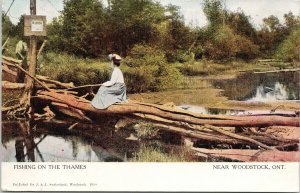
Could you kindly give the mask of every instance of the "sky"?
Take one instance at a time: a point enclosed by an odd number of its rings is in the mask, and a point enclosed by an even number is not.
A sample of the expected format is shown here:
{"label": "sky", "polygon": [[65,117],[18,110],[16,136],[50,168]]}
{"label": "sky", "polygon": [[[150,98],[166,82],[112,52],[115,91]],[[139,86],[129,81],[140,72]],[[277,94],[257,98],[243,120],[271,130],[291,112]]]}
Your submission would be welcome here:
{"label": "sky", "polygon": [[[283,15],[291,11],[295,15],[300,15],[300,0],[222,0],[223,3],[226,4],[226,9],[230,11],[235,11],[242,10],[247,15],[251,16],[251,23],[258,29],[262,24],[262,19],[271,15],[276,15],[283,23]],[[203,0],[154,0],[164,5],[172,4],[180,7],[180,10],[183,15],[185,19],[186,24],[193,26],[205,26],[207,22],[206,18],[202,10]],[[53,17],[57,17],[63,9],[63,0],[36,0],[37,4],[37,15],[46,15],[47,19],[47,23],[51,21]],[[7,14],[15,25],[18,22],[19,18],[22,14],[29,14],[30,10],[29,5],[30,0],[15,0],[8,13]],[[2,9],[6,13],[13,0],[0,0],[2,3]],[[106,0],[102,1],[106,4]]]}

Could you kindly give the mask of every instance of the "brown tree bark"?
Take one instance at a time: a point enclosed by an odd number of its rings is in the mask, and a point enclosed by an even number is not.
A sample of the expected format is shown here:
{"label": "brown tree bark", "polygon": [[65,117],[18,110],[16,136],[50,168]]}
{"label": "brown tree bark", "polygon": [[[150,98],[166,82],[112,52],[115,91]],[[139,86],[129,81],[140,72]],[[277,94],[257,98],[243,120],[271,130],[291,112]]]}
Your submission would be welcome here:
{"label": "brown tree bark", "polygon": [[289,117],[274,115],[250,116],[221,116],[215,115],[208,118],[201,118],[201,114],[199,114],[199,117],[190,115],[189,113],[177,112],[175,109],[172,113],[170,110],[165,110],[155,107],[151,105],[147,105],[131,103],[119,104],[113,105],[108,108],[104,110],[97,109],[92,106],[88,100],[84,100],[74,96],[45,91],[38,91],[37,98],[47,101],[63,103],[73,108],[81,110],[86,113],[91,113],[96,115],[125,114],[130,114],[141,113],[146,114],[153,115],[170,120],[184,122],[190,124],[203,125],[207,124],[217,126],[238,126],[247,127],[251,126],[260,127],[264,127],[277,125],[286,126],[299,126],[300,121],[299,117]]}
{"label": "brown tree bark", "polygon": [[265,161],[272,162],[286,162],[290,161],[295,162],[299,162],[300,158],[300,152],[298,151],[285,152],[281,151],[273,150],[248,150],[242,149],[244,150],[238,149],[215,149],[195,148],[191,148],[195,151],[215,158],[223,158],[230,159],[234,161],[239,160],[237,161],[250,162],[267,162]]}

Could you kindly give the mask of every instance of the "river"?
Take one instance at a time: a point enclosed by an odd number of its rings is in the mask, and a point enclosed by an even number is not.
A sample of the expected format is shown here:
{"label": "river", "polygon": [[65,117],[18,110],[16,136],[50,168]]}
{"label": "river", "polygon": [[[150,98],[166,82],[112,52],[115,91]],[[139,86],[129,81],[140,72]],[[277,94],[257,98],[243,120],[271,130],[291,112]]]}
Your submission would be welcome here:
{"label": "river", "polygon": [[[128,128],[117,131],[114,127],[118,120],[114,118],[99,124],[93,124],[79,123],[75,120],[70,119],[56,120],[49,121],[45,120],[36,121],[25,119],[12,119],[8,117],[3,119],[2,124],[2,143],[1,147],[2,161],[15,162],[72,161],[101,162],[111,162],[134,161],[143,147],[148,146],[162,154],[175,154],[182,155],[182,140],[179,135],[166,132],[161,132],[150,140],[138,138],[136,132],[133,127]],[[129,95],[130,98],[139,99],[145,102],[159,103],[162,104],[170,102],[181,108],[200,113],[211,114],[237,114],[258,113],[254,111],[247,111],[243,109],[218,108],[218,104],[231,100],[250,102],[254,101],[263,103],[271,101],[299,103],[299,72],[285,72],[283,73],[257,74],[241,74],[233,79],[199,79],[199,85],[193,85],[194,88],[167,91],[156,93],[146,93]],[[198,161],[198,159],[187,153],[188,158],[181,161]],[[263,111],[267,113],[269,110],[259,110],[260,114]],[[198,84],[195,80],[192,84]]]}

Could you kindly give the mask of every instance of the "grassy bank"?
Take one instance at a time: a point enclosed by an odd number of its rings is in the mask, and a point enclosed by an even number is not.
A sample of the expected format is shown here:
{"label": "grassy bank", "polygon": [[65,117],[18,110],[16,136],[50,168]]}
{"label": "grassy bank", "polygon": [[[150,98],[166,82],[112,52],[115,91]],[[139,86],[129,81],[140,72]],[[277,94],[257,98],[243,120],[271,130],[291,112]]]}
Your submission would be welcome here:
{"label": "grassy bank", "polygon": [[138,152],[135,155],[130,161],[135,162],[182,162],[195,161],[195,158],[193,158],[192,152],[186,148],[177,146],[179,147],[166,148],[165,146],[159,147],[151,145],[142,145]]}
{"label": "grassy bank", "polygon": [[[122,65],[121,68],[124,74],[129,92],[150,91],[160,91],[172,88],[179,88],[186,87],[189,83],[189,79],[183,77],[186,76],[203,76],[231,74],[235,74],[241,71],[264,71],[296,67],[291,64],[282,63],[278,62],[268,63],[254,61],[250,62],[239,61],[235,61],[224,63],[217,63],[212,61],[202,60],[194,60],[184,63],[179,63],[165,64],[179,70],[183,76],[180,78],[176,73],[176,77],[171,77],[173,73],[168,73],[160,78],[161,85],[158,87],[151,86],[150,83],[159,81],[157,80],[152,80],[154,77],[145,71],[146,67],[131,67],[127,65]],[[48,52],[44,56],[39,58],[38,63],[38,73],[63,82],[72,82],[76,85],[95,84],[109,80],[111,71],[110,66],[110,62],[107,60],[84,58],[79,58],[72,55],[62,54],[57,54],[52,52]],[[176,84],[170,84],[169,79],[176,79]]]}
{"label": "grassy bank", "polygon": [[246,71],[265,71],[281,69],[294,68],[298,66],[299,68],[299,64],[295,64],[282,62],[278,61],[272,62],[262,62],[259,60],[254,60],[250,62],[246,62],[241,60],[232,61],[223,63],[213,62],[215,61],[200,60],[196,60],[198,61],[191,61],[186,63],[180,64],[177,65],[181,73],[188,76],[199,76],[218,75],[231,74]]}

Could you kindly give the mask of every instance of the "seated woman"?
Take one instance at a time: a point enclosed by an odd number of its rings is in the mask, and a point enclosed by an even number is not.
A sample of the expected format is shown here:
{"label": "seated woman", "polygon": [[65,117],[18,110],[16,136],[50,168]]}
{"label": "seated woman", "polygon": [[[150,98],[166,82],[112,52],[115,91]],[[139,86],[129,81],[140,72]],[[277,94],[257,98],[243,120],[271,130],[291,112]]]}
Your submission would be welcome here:
{"label": "seated woman", "polygon": [[116,103],[125,102],[126,100],[126,86],[124,82],[124,79],[123,74],[119,68],[121,60],[120,56],[116,54],[110,54],[108,59],[112,60],[112,65],[113,71],[111,76],[111,80],[104,83],[102,85],[93,99],[91,103],[95,108],[100,109],[105,109],[109,107],[111,105]]}

